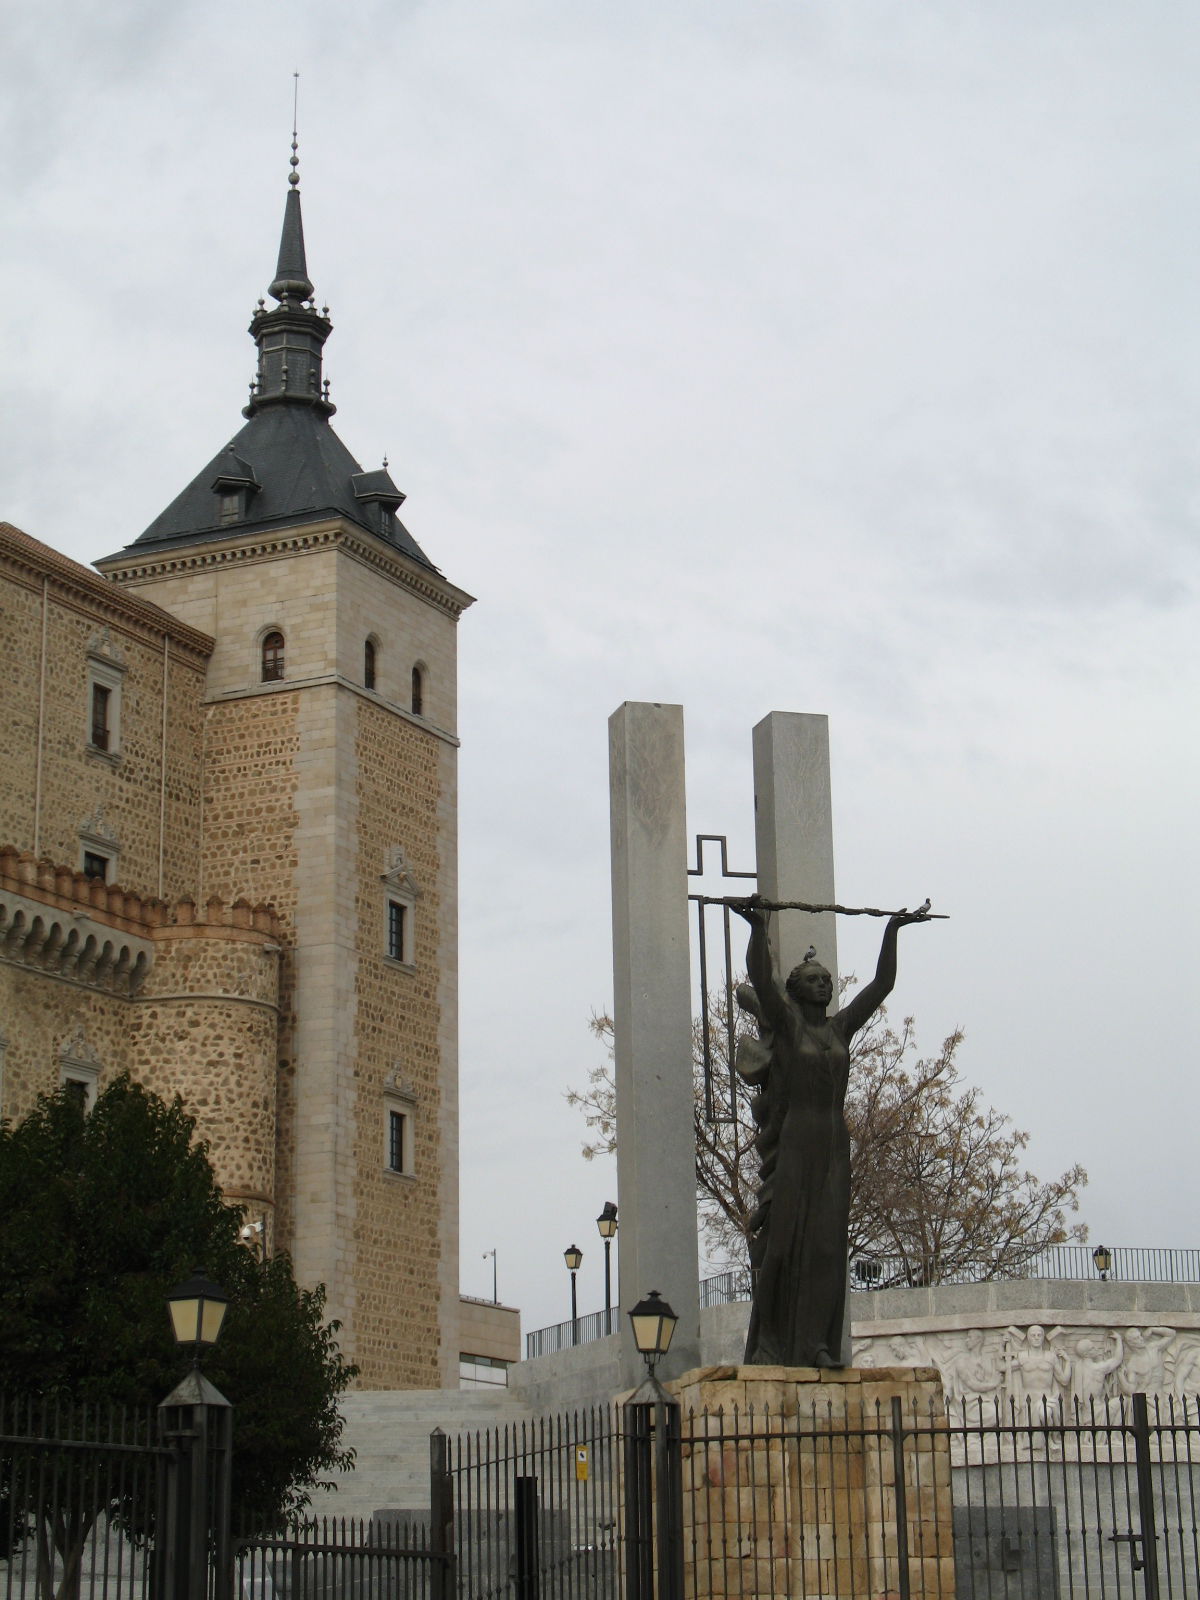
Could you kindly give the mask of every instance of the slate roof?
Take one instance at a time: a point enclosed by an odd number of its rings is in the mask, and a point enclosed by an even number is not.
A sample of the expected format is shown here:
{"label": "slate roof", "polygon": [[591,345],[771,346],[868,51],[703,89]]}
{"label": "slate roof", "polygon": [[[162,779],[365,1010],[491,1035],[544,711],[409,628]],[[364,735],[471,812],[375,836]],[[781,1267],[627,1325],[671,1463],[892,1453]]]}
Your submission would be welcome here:
{"label": "slate roof", "polygon": [[[331,427],[327,418],[308,405],[273,405],[258,411],[129,548],[217,539],[330,516],[342,516],[394,546],[432,571],[438,570],[398,519],[390,518],[390,534],[381,534],[371,507],[356,496],[352,480],[364,471]],[[231,452],[251,469],[261,488],[251,496],[244,518],[225,526],[218,521],[219,499],[213,484],[227,473]]]}

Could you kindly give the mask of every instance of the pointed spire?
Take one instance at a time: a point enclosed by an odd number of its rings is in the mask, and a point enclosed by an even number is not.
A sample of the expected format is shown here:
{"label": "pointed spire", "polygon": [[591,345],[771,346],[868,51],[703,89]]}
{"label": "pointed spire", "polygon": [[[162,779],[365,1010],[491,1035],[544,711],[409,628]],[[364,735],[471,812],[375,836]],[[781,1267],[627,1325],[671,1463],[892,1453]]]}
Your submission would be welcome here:
{"label": "pointed spire", "polygon": [[298,404],[308,406],[328,417],[335,409],[328,396],[328,383],[322,379],[322,350],[331,329],[327,307],[318,312],[313,302],[314,286],[308,277],[299,191],[297,131],[294,125],[287,197],[275,277],[268,292],[279,304],[269,310],[261,299],[249,327],[259,350],[257,373],[244,414],[249,417],[269,404]]}
{"label": "pointed spire", "polygon": [[290,163],[289,188],[285,205],[285,213],[275,278],[268,290],[272,297],[281,302],[290,297],[303,301],[310,299],[314,292],[314,287],[307,275],[307,271],[298,177],[298,144],[296,128],[294,126]]}

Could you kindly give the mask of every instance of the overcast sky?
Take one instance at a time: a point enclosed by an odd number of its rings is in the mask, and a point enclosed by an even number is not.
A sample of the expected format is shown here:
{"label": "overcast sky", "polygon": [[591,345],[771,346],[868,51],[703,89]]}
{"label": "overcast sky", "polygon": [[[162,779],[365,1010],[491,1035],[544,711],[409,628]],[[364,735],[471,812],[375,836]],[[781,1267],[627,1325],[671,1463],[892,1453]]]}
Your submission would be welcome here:
{"label": "overcast sky", "polygon": [[[598,1059],[586,1018],[611,1002],[606,718],[625,699],[682,702],[687,714],[690,828],[730,834],[738,865],[750,864],[750,727],[770,708],[830,714],[839,898],[884,906],[932,898],[953,920],[907,931],[895,1004],[930,1048],[961,1024],[963,1073],[1033,1136],[1028,1158],[1045,1177],[1081,1160],[1093,1242],[1198,1245],[1194,985],[1198,922],[1196,701],[1200,210],[1200,12],[1175,3],[870,0],[378,0],[47,2],[3,16],[0,516],[85,562],[127,545],[238,427],[254,356],[245,323],[273,273],[287,169],[293,69],[301,71],[301,172],[310,273],[336,324],[326,355],[341,437],[366,466],[388,455],[410,529],[449,578],[479,598],[461,624],[462,1288],[489,1296],[494,1245],[501,1293],[534,1328],[569,1312],[564,1246],[582,1246],[581,1311],[603,1299],[596,1216],[616,1176],[579,1158],[581,1125],[562,1097]],[[871,971],[878,925],[842,927],[842,970]]]}

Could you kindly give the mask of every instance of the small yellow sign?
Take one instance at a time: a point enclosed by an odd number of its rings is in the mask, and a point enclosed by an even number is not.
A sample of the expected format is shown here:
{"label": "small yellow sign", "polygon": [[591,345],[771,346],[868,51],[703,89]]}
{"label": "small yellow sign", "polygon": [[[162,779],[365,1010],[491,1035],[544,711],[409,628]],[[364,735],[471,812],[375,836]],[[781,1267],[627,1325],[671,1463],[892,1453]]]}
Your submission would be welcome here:
{"label": "small yellow sign", "polygon": [[589,1446],[585,1445],[576,1446],[575,1475],[577,1481],[589,1481],[589,1465],[590,1459]]}

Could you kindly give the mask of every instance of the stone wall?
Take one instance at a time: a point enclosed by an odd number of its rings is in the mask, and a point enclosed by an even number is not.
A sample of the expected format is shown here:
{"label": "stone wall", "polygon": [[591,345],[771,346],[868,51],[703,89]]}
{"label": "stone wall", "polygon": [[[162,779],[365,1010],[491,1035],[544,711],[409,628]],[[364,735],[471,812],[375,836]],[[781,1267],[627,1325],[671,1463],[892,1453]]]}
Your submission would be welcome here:
{"label": "stone wall", "polygon": [[518,1309],[471,1297],[460,1296],[459,1307],[459,1355],[483,1356],[497,1362],[516,1363],[521,1359],[520,1313]]}
{"label": "stone wall", "polygon": [[[145,601],[116,592],[111,584],[6,525],[0,523],[0,668],[5,686],[0,773],[0,839],[72,867],[81,866],[85,834],[117,859],[109,877],[141,893],[172,897],[196,892],[200,813],[201,701],[210,640]],[[96,662],[109,669],[114,688],[112,748],[104,751],[91,744],[89,669]]]}
{"label": "stone wall", "polygon": [[[0,805],[0,933],[0,1110],[18,1115],[60,1080],[64,1039],[85,1055],[98,1084],[127,1067],[156,1091],[183,1094],[227,1194],[269,1221],[269,1244],[290,1251],[301,1282],[321,1282],[366,1386],[431,1386],[454,1383],[458,1357],[456,620],[471,598],[399,552],[339,520],[107,559],[103,578],[0,524],[0,613],[6,674]],[[394,962],[385,953],[387,896],[396,888],[408,894],[413,949]],[[110,750],[90,745],[91,672],[120,702]],[[389,1170],[386,1112],[399,1104],[409,1121],[405,1171]],[[285,634],[283,681],[261,682],[261,638],[271,628]],[[89,840],[127,890],[76,881]],[[366,639],[376,650],[375,687],[363,683]],[[412,667],[421,667],[423,704],[412,709]],[[259,926],[259,903],[271,905],[270,930]]]}
{"label": "stone wall", "polygon": [[197,1136],[207,1141],[218,1181],[229,1199],[267,1212],[274,1198],[275,1080],[279,937],[277,919],[268,907],[211,898],[199,918],[191,899],[168,906],[7,848],[0,848],[0,1017],[4,1018],[0,1114],[16,1119],[28,1113],[39,1094],[56,1091],[66,1074],[84,1073],[98,1090],[124,1070],[166,1098],[179,1092],[197,1121]]}
{"label": "stone wall", "polygon": [[[804,1595],[812,1600],[891,1593],[899,1588],[898,1525],[907,1539],[909,1595],[949,1600],[956,1594],[949,1438],[937,1373],[930,1369],[891,1368],[872,1372],[720,1365],[690,1372],[671,1384],[683,1413],[683,1535],[685,1595],[695,1597]],[[890,1435],[894,1397],[911,1429],[897,1458]]]}
{"label": "stone wall", "polygon": [[[444,901],[437,821],[440,786],[439,740],[383,707],[360,698],[356,706],[357,833],[355,1035],[354,1053],[358,1112],[355,1140],[356,1267],[358,1334],[356,1355],[368,1386],[434,1387],[443,1380],[447,1354],[440,1342],[438,1262],[441,1252],[441,1077],[439,972]],[[385,1166],[386,1113],[393,1106],[411,1119],[412,1171],[396,1174]],[[411,920],[412,961],[393,961],[385,953],[389,892],[401,896]]]}

